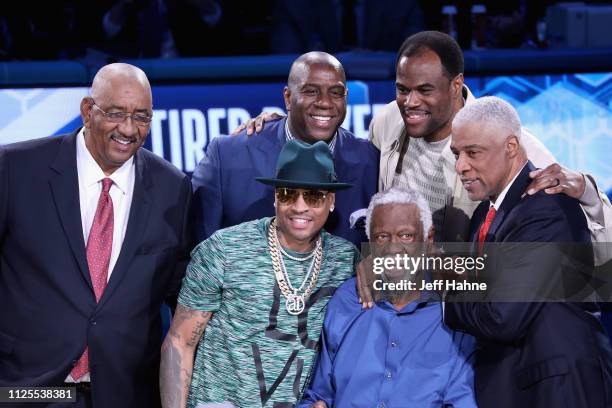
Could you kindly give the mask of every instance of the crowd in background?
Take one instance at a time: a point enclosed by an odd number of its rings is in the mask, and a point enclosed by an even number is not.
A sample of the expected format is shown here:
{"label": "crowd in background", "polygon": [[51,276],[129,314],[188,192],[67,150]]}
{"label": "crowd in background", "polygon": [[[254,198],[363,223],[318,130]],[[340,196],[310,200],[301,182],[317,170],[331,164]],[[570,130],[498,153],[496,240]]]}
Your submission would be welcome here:
{"label": "crowd in background", "polygon": [[[126,58],[164,58],[233,55],[254,55],[298,53],[314,50],[331,52],[352,51],[396,51],[406,36],[425,29],[451,31],[463,49],[471,49],[474,32],[474,6],[478,5],[486,21],[480,46],[490,48],[541,47],[537,33],[538,22],[544,18],[547,6],[557,2],[549,0],[528,1],[518,0],[500,2],[484,0],[261,0],[256,2],[243,0],[103,0],[92,2],[73,0],[60,0],[52,2],[34,2],[23,0],[0,10],[0,61],[74,59],[89,62],[109,62]],[[450,6],[455,27],[449,27],[445,6]]]}

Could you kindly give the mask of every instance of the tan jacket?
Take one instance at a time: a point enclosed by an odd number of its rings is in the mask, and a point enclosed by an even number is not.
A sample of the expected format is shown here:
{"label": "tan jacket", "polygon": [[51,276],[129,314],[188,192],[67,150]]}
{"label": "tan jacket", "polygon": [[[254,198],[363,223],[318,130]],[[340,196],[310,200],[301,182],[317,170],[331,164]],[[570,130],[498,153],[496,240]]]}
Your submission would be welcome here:
{"label": "tan jacket", "polygon": [[[391,187],[394,175],[400,156],[400,151],[403,144],[409,141],[399,109],[394,100],[378,111],[370,123],[369,132],[369,139],[380,151],[379,192]],[[473,212],[479,203],[470,200],[454,168],[455,158],[450,149],[450,142],[443,149],[442,155],[444,174],[448,185],[452,187],[453,194],[450,203],[445,209],[442,239],[447,242],[464,241],[468,239],[469,220]],[[587,218],[593,241],[599,243],[612,242],[612,206],[606,195],[598,189],[592,177],[586,174],[587,180],[585,192],[580,201]],[[521,143],[524,147],[531,162],[538,168],[543,168],[555,162],[555,158],[541,142],[523,127],[521,138]],[[596,262],[600,264],[612,257],[612,251],[609,243],[606,248],[601,247],[597,248]],[[472,103],[475,99],[468,88],[464,85],[464,96],[467,104]]]}

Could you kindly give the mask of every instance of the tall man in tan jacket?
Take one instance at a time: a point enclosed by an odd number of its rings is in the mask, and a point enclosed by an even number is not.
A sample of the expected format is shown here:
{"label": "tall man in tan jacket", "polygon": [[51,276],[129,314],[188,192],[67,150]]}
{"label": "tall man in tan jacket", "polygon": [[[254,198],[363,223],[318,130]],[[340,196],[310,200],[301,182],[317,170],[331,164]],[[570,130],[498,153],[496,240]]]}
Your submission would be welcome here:
{"label": "tall man in tan jacket", "polygon": [[[399,51],[396,66],[396,101],[389,103],[375,115],[370,125],[370,141],[381,150],[380,162],[379,191],[395,186],[403,186],[417,190],[428,200],[433,214],[437,241],[464,241],[467,236],[468,222],[474,210],[479,203],[470,201],[454,169],[455,158],[450,149],[451,122],[456,113],[465,105],[474,102],[474,97],[464,83],[462,51],[454,39],[442,32],[426,31],[415,34],[406,40]],[[563,193],[579,199],[587,218],[593,242],[612,242],[612,207],[607,197],[597,189],[595,182],[590,176],[570,171],[555,163],[555,159],[540,141],[523,128],[522,141],[528,157],[536,167],[543,169],[531,174],[535,179],[527,190],[528,195],[545,188],[547,193]],[[600,246],[597,256],[600,263],[612,257]]]}

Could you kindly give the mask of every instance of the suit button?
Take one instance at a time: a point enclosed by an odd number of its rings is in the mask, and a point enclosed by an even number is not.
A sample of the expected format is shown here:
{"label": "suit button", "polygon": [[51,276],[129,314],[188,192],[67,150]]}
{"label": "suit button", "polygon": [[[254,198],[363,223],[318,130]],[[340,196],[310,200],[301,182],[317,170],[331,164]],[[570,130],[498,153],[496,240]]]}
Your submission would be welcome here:
{"label": "suit button", "polygon": [[92,326],[95,326],[97,323],[95,319],[91,319],[90,322]]}
{"label": "suit button", "polygon": [[78,362],[78,360],[72,360],[72,362],[71,362],[73,366],[76,366]]}

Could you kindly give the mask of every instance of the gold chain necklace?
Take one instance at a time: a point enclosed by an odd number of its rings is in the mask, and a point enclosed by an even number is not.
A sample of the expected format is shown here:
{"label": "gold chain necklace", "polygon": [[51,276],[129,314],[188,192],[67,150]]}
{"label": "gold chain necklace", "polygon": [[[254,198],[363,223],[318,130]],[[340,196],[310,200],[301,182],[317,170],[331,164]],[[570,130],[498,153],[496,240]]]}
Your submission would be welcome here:
{"label": "gold chain necklace", "polygon": [[[298,289],[295,289],[290,282],[282,257],[281,248],[277,233],[276,225],[276,218],[270,224],[268,232],[268,245],[271,257],[274,272],[279,288],[286,299],[285,307],[288,313],[292,315],[298,315],[303,312],[305,305],[314,288],[319,275],[322,257],[323,254],[321,236],[319,235],[314,251],[313,259],[304,280]],[[307,288],[301,292],[308,278],[310,274],[310,282]]]}

